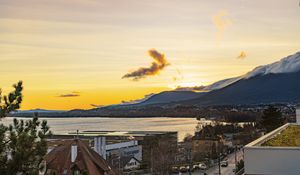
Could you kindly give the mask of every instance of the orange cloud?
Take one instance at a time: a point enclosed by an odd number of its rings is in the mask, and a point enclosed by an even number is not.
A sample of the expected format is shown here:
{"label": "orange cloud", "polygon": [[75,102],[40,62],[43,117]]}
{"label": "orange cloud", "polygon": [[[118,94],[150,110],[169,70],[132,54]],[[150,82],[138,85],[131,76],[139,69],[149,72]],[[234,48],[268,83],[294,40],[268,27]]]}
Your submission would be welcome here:
{"label": "orange cloud", "polygon": [[79,97],[80,96],[80,92],[74,91],[74,92],[66,94],[61,94],[56,97],[59,97],[63,98],[68,97]]}
{"label": "orange cloud", "polygon": [[166,59],[164,54],[160,53],[156,50],[154,49],[152,49],[148,51],[149,56],[153,58],[154,60],[151,65],[150,67],[142,67],[140,68],[135,71],[125,74],[122,78],[122,79],[127,78],[131,78],[136,81],[146,77],[156,75],[167,66],[170,65]]}
{"label": "orange cloud", "polygon": [[173,76],[173,81],[178,81],[184,79],[184,77],[180,70],[178,69],[176,69],[176,71],[177,75]]}
{"label": "orange cloud", "polygon": [[245,59],[247,56],[246,52],[242,51],[241,52],[237,58],[238,59]]}
{"label": "orange cloud", "polygon": [[216,35],[216,39],[218,43],[222,40],[224,33],[224,32],[226,29],[227,28],[231,25],[232,25],[232,21],[231,20],[228,16],[228,12],[223,10],[224,11],[219,11],[218,14],[214,15],[212,18],[212,20],[217,30],[217,31],[215,35]]}

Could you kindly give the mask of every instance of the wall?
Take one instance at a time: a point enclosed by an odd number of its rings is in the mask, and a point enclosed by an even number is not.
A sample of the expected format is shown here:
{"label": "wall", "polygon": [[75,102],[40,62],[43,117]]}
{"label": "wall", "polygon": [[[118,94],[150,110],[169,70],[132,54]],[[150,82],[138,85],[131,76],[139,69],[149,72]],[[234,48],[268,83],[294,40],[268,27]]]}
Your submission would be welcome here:
{"label": "wall", "polygon": [[296,122],[299,126],[300,124],[300,108],[297,108],[296,111]]}
{"label": "wall", "polygon": [[272,147],[272,148],[251,147],[249,148],[245,148],[245,174],[257,174],[257,175],[261,174],[268,175],[266,174],[279,175],[299,175],[300,169],[300,148],[282,148],[278,147],[276,148]]}

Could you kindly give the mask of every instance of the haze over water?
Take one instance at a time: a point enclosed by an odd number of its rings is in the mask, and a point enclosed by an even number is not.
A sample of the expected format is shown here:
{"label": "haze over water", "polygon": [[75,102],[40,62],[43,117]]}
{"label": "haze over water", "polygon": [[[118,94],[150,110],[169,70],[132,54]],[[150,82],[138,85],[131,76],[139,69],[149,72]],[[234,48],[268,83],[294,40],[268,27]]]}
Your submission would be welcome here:
{"label": "haze over water", "polygon": [[[54,134],[61,134],[69,132],[73,132],[77,130],[81,131],[88,130],[111,131],[178,131],[178,140],[181,141],[187,133],[194,134],[195,128],[198,122],[195,118],[169,118],[163,117],[165,118],[46,118],[46,119]],[[13,118],[8,117],[1,120],[0,123],[4,123],[6,125],[13,123]],[[44,120],[45,118],[40,118],[40,120]],[[29,118],[27,118],[21,118],[25,120]]]}

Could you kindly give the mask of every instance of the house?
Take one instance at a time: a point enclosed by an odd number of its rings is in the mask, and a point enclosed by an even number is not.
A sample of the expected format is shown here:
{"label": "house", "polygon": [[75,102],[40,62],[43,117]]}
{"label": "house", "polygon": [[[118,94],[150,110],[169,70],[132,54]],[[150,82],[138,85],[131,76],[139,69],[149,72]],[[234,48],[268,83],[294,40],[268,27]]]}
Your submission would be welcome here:
{"label": "house", "polygon": [[128,158],[123,158],[122,163],[124,172],[125,171],[135,170],[140,168],[141,162],[137,159],[134,157],[126,157]]}
{"label": "house", "polygon": [[72,140],[65,140],[61,142],[62,144],[56,147],[51,151],[44,157],[44,162],[43,166],[45,167],[42,174],[47,175],[54,175],[52,174],[61,175],[74,175],[74,174],[78,175],[82,174],[97,175],[118,175],[119,173],[112,167],[96,152],[92,149],[84,142],[78,139],[74,139]]}
{"label": "house", "polygon": [[299,175],[300,169],[299,163],[300,161],[300,109],[296,109],[296,123],[288,123],[276,129],[252,142],[245,146],[244,149],[245,175],[265,175],[269,174],[276,175]]}

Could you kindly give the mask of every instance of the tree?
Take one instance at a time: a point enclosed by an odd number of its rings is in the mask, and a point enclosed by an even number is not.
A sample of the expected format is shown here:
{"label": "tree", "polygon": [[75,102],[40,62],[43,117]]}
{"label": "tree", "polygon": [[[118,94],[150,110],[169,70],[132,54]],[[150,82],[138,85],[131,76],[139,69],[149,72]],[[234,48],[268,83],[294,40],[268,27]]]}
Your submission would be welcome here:
{"label": "tree", "polygon": [[6,95],[2,96],[2,91],[0,88],[0,118],[2,118],[6,117],[9,112],[16,110],[20,108],[20,105],[22,101],[22,95],[23,85],[22,81],[17,82],[19,83],[13,85],[14,89],[14,91],[9,93],[6,97]]}
{"label": "tree", "polygon": [[281,113],[280,109],[276,108],[272,106],[269,106],[268,108],[263,111],[262,119],[260,123],[262,127],[266,129],[267,132],[269,132],[281,126],[285,123],[285,119],[286,118],[282,117],[282,113]]}
{"label": "tree", "polygon": [[174,148],[170,148],[174,145],[172,145],[167,142],[160,142],[158,146],[157,144],[157,147],[153,148],[154,155],[153,156],[154,159],[153,164],[153,174],[165,175],[169,175],[172,169],[171,167],[175,162],[175,158],[174,160],[175,154]]}
{"label": "tree", "polygon": [[[47,146],[46,137],[52,134],[46,121],[39,121],[36,113],[32,120],[22,120],[14,119],[12,124],[7,127],[0,123],[0,175],[12,175],[16,174],[23,175],[36,175],[39,173],[40,165],[42,161],[43,157],[47,152]],[[19,108],[22,101],[22,82],[20,82],[16,85],[14,85],[16,91],[9,93],[8,97],[7,95],[3,97],[4,103],[1,103],[1,118],[6,117],[8,113]]]}
{"label": "tree", "polygon": [[237,162],[236,171],[237,172],[241,171],[244,167],[244,161],[242,158],[241,160]]}

